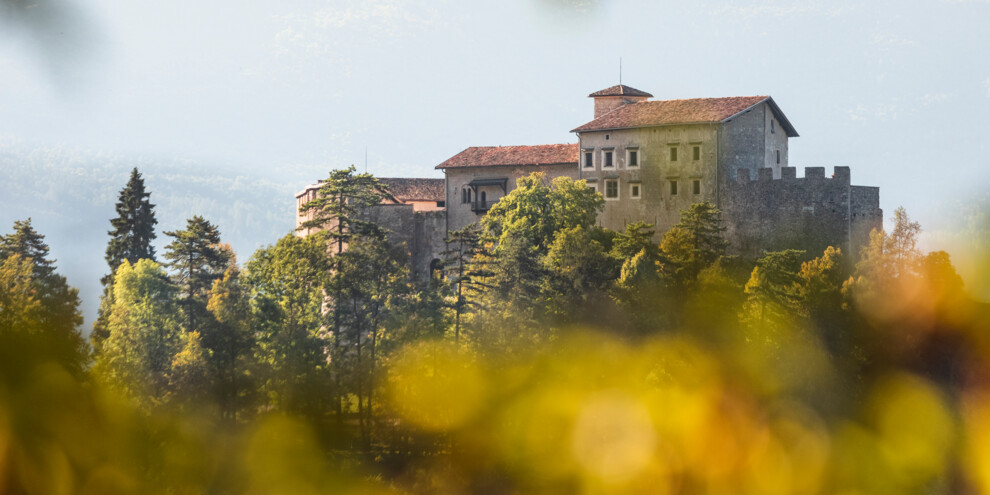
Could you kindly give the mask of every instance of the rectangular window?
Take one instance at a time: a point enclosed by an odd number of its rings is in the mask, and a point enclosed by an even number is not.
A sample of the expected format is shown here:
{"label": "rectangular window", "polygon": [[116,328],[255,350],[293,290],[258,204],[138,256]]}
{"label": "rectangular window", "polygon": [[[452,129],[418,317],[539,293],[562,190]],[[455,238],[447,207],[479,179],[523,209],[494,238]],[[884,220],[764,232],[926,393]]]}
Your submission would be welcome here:
{"label": "rectangular window", "polygon": [[770,129],[772,134],[775,133],[775,121],[771,120],[771,124]]}
{"label": "rectangular window", "polygon": [[693,149],[693,160],[698,161],[696,160],[700,160],[701,153],[700,152],[700,146],[694,146]]}
{"label": "rectangular window", "polygon": [[673,162],[677,161],[677,148],[675,147],[670,147],[669,161]]}
{"label": "rectangular window", "polygon": [[630,187],[630,197],[635,199],[639,199],[641,197],[640,190],[640,184],[631,184]]}
{"label": "rectangular window", "polygon": [[594,165],[593,160],[593,152],[587,150],[584,154],[584,167],[587,168],[593,168]]}
{"label": "rectangular window", "polygon": [[677,195],[677,181],[675,180],[671,180],[670,183],[670,195]]}
{"label": "rectangular window", "polygon": [[700,180],[694,180],[693,183],[693,194],[700,194],[701,190],[700,185]]}
{"label": "rectangular window", "polygon": [[638,154],[638,150],[628,150],[628,160],[627,158],[628,167],[633,168],[639,166]]}
{"label": "rectangular window", "polygon": [[605,184],[605,193],[604,197],[607,199],[616,199],[619,197],[618,182],[617,180],[606,180],[604,184]]}
{"label": "rectangular window", "polygon": [[780,150],[776,150],[776,163],[779,164],[780,164]]}
{"label": "rectangular window", "polygon": [[597,188],[595,184],[589,184],[587,185],[588,189],[589,189],[594,192],[597,192]]}
{"label": "rectangular window", "polygon": [[603,167],[613,167],[613,152],[611,151],[604,151],[604,154]]}

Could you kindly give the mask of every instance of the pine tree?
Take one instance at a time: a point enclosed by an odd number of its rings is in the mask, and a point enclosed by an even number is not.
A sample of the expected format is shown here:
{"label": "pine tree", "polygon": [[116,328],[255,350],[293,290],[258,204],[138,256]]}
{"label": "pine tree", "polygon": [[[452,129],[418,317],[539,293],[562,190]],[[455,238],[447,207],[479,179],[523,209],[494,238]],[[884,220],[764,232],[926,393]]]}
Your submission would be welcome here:
{"label": "pine tree", "polygon": [[154,205],[150,203],[150,192],[146,191],[143,178],[135,167],[126,186],[120,192],[116,207],[117,217],[110,220],[112,228],[108,233],[111,238],[107,246],[105,258],[111,271],[100,280],[104,287],[97,319],[94,323],[91,340],[98,353],[108,333],[107,321],[112,303],[112,295],[113,275],[124,260],[134,265],[140,259],[155,260],[155,251],[151,243],[156,237],[155,228],[157,221],[154,214]]}
{"label": "pine tree", "polygon": [[83,319],[79,309],[78,289],[69,286],[65,277],[58,274],[55,267],[55,260],[49,259],[49,248],[44,240],[44,236],[34,230],[30,218],[24,221],[15,221],[13,234],[0,236],[0,265],[8,259],[19,258],[21,263],[30,263],[32,268],[31,279],[31,286],[40,304],[37,314],[37,322],[40,333],[47,341],[46,355],[58,361],[70,371],[76,373],[81,373],[85,362],[88,358],[88,350],[79,332]]}
{"label": "pine tree", "polygon": [[219,279],[232,259],[230,248],[220,245],[220,234],[218,228],[199,215],[187,220],[186,230],[165,232],[166,235],[175,239],[166,248],[165,258],[170,261],[166,265],[174,271],[173,278],[182,295],[181,302],[185,315],[185,332],[200,331],[200,323],[205,315],[209,292],[215,280]]}
{"label": "pine tree", "polygon": [[49,260],[49,247],[44,241],[44,236],[35,231],[31,223],[31,219],[14,221],[14,233],[0,237],[0,259],[6,259],[12,255],[17,254],[24,258],[31,259],[33,264],[33,278],[40,280],[50,279],[55,271],[55,260]]}
{"label": "pine tree", "polygon": [[[342,319],[341,303],[343,299],[342,256],[348,244],[364,238],[382,239],[385,235],[384,229],[366,219],[367,208],[379,205],[388,193],[387,188],[372,175],[367,173],[357,174],[353,165],[344,170],[331,170],[327,179],[323,180],[316,198],[302,205],[300,212],[308,214],[309,218],[299,229],[317,229],[329,240],[333,278],[330,284],[331,305],[330,324],[334,337],[331,349],[331,362],[334,368],[334,378],[337,390],[342,390],[342,371],[339,367],[342,361],[341,339]],[[338,404],[337,413],[338,421],[342,418],[343,406],[339,396],[334,400]]]}
{"label": "pine tree", "polygon": [[107,232],[111,237],[106,250],[106,258],[111,274],[103,278],[106,285],[118,267],[124,259],[133,264],[140,259],[148,259],[155,260],[155,250],[151,243],[156,237],[154,228],[157,223],[154,213],[154,205],[150,203],[150,192],[146,191],[143,179],[135,167],[127,184],[121,191],[116,206],[117,217],[110,220],[113,229]]}

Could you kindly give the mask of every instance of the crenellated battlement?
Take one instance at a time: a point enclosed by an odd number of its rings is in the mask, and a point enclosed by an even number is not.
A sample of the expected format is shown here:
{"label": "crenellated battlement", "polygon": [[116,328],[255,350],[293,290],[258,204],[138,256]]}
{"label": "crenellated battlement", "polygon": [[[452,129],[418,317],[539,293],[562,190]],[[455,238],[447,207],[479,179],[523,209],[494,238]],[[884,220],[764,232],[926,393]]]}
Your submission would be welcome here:
{"label": "crenellated battlement", "polygon": [[817,252],[841,239],[843,250],[856,249],[867,242],[869,231],[882,225],[882,212],[879,207],[879,187],[851,186],[851,171],[849,166],[835,166],[831,177],[826,177],[825,167],[805,167],[804,177],[798,178],[795,167],[780,167],[779,178],[774,178],[774,168],[758,168],[756,180],[752,180],[750,169],[737,168],[736,181],[729,187],[722,205],[729,230],[728,236],[737,252],[757,256],[767,247],[804,249]]}
{"label": "crenellated battlement", "polygon": [[774,179],[774,169],[770,168],[759,168],[756,180],[752,179],[750,169],[744,168],[740,168],[736,170],[736,183],[741,184],[745,184],[755,182],[765,182],[780,181],[784,182],[805,181],[818,183],[824,181],[836,180],[847,185],[851,180],[851,174],[850,167],[846,166],[834,166],[832,177],[826,178],[825,173],[825,167],[804,167],[804,177],[798,179],[796,167],[780,167],[780,178]]}

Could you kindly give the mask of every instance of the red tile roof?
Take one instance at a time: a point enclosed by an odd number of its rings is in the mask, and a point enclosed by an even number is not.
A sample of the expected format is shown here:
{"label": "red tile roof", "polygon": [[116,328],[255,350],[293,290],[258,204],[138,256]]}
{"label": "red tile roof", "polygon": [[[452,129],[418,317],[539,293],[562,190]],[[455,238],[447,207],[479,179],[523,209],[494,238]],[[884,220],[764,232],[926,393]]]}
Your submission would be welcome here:
{"label": "red tile roof", "polygon": [[379,178],[378,180],[387,186],[390,194],[400,202],[417,201],[445,201],[445,179],[419,178]]}
{"label": "red tile roof", "polygon": [[574,165],[578,163],[579,150],[578,143],[572,144],[560,144],[525,146],[477,147],[470,147],[447,160],[436,167],[438,169],[495,166],[524,166],[561,164]]}
{"label": "red tile roof", "polygon": [[645,101],[622,106],[571,131],[575,132],[655,126],[660,125],[698,123],[714,123],[723,121],[766,100],[771,100],[769,96],[751,96],[745,97],[707,98],[658,101]]}
{"label": "red tile roof", "polygon": [[620,84],[601,90],[591,93],[588,97],[619,96],[651,97],[654,95],[652,95],[644,91]]}

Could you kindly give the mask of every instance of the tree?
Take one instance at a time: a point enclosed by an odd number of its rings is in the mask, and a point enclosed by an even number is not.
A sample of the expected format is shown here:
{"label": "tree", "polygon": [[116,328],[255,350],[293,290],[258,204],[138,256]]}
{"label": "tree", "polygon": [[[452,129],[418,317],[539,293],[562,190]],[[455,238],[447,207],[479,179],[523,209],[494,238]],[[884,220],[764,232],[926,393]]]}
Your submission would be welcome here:
{"label": "tree", "polygon": [[[331,171],[327,179],[323,180],[316,197],[301,206],[299,211],[309,216],[299,229],[316,229],[322,231],[332,248],[331,270],[334,275],[330,292],[330,322],[333,333],[341,330],[341,301],[345,284],[342,279],[341,256],[349,244],[361,238],[384,238],[385,231],[372,221],[367,220],[368,208],[378,205],[387,197],[388,189],[369,173],[357,174],[352,164],[348,169]],[[336,368],[342,360],[341,349],[342,340],[335,334],[331,355],[331,363]],[[342,389],[342,370],[335,369],[336,390]],[[338,418],[342,417],[343,407],[338,396]]]}
{"label": "tree", "polygon": [[483,233],[496,243],[496,251],[508,235],[526,238],[536,249],[538,254],[544,255],[558,232],[578,226],[589,228],[593,226],[598,214],[604,207],[604,200],[601,195],[588,188],[583,180],[575,181],[567,177],[557,177],[548,185],[544,174],[539,172],[517,179],[517,187],[492,207],[482,220]]}
{"label": "tree", "polygon": [[34,283],[33,264],[29,258],[25,258],[18,254],[12,254],[0,263],[0,336],[7,340],[13,335],[19,333],[29,334],[38,332],[41,327],[40,319],[41,305]]}
{"label": "tree", "polygon": [[326,240],[321,233],[301,238],[289,233],[272,245],[257,250],[247,262],[244,280],[249,292],[256,337],[255,358],[261,368],[259,377],[262,391],[270,404],[284,411],[299,412],[321,410],[329,380],[329,372],[325,349],[333,345],[323,323],[324,288],[330,276]]}
{"label": "tree", "polygon": [[156,238],[155,229],[157,222],[154,212],[155,205],[150,203],[150,192],[146,191],[144,181],[138,170],[133,168],[127,185],[120,191],[116,207],[117,217],[110,220],[112,228],[107,234],[111,237],[106,250],[106,260],[112,273],[105,278],[108,282],[119,265],[125,260],[133,264],[142,259],[155,260],[155,250],[151,243]]}
{"label": "tree", "polygon": [[611,282],[615,277],[615,264],[613,259],[607,256],[601,244],[593,238],[589,227],[575,226],[569,229],[561,231],[556,237],[543,261],[547,275],[544,280],[543,291],[543,298],[547,301],[549,314],[559,323],[571,323],[592,312],[603,301],[607,301],[606,295]]}
{"label": "tree", "polygon": [[489,312],[489,316],[507,319],[500,323],[492,323],[488,326],[510,326],[517,334],[529,330],[545,331],[543,320],[549,310],[543,284],[548,272],[544,260],[560,233],[576,228],[590,230],[604,205],[604,198],[586,186],[585,181],[576,181],[560,176],[547,185],[544,173],[535,173],[517,180],[517,187],[493,206],[482,220],[483,242],[490,245],[491,290],[487,291],[485,304],[502,315]]}
{"label": "tree", "polygon": [[710,266],[724,254],[727,243],[723,236],[725,229],[721,222],[721,212],[710,202],[693,203],[688,209],[681,211],[681,218],[678,224],[665,233],[661,242],[661,250],[667,259],[665,266],[665,272],[673,276],[674,280],[680,285],[692,283],[702,270]]}
{"label": "tree", "polygon": [[114,275],[113,304],[108,322],[109,334],[92,372],[100,381],[134,398],[147,409],[165,402],[169,387],[169,378],[174,358],[182,343],[180,328],[181,316],[176,298],[176,290],[161,265],[148,259],[143,259],[132,265],[125,260]]}
{"label": "tree", "polygon": [[478,303],[476,299],[468,296],[474,288],[476,293],[484,278],[489,277],[490,273],[483,264],[481,232],[476,224],[470,224],[464,228],[451,232],[446,240],[447,248],[443,253],[443,264],[446,278],[453,287],[454,302],[450,305],[454,311],[455,339],[455,345],[459,344],[461,329],[461,321],[463,313],[471,306],[477,307]]}
{"label": "tree", "polygon": [[748,297],[746,306],[747,319],[761,325],[773,322],[780,322],[794,315],[794,311],[797,307],[801,279],[798,273],[801,266],[801,261],[804,251],[794,250],[767,252],[758,260],[744,289]]}
{"label": "tree", "polygon": [[13,233],[0,237],[0,263],[15,258],[19,259],[7,268],[19,274],[26,262],[31,266],[30,287],[39,305],[32,318],[37,320],[37,329],[47,343],[43,355],[58,362],[68,370],[78,375],[82,372],[89,355],[89,351],[79,331],[79,327],[83,321],[79,306],[78,290],[69,286],[66,278],[56,273],[55,260],[49,259],[49,248],[42,235],[33,229],[30,218],[25,221],[15,221]]}
{"label": "tree", "polygon": [[251,379],[252,355],[254,344],[249,293],[242,281],[240,271],[235,263],[231,263],[221,278],[215,281],[210,293],[207,309],[213,317],[209,325],[205,325],[202,342],[203,346],[209,350],[208,359],[221,419],[236,422],[238,411],[244,406],[249,394],[247,386]]}
{"label": "tree", "polygon": [[336,356],[335,373],[344,374],[343,364],[348,362],[349,385],[357,399],[359,421],[363,440],[366,444],[370,441],[369,432],[373,418],[372,413],[379,343],[394,299],[406,292],[409,274],[405,264],[401,262],[397,251],[382,238],[369,237],[355,239],[344,253],[338,254],[338,273],[333,280],[342,286],[332,288],[339,298],[334,301],[340,312],[339,326],[335,328],[335,337],[343,351]]}
{"label": "tree", "polygon": [[146,191],[144,181],[138,170],[133,168],[127,185],[120,192],[115,208],[118,216],[110,220],[112,230],[107,232],[111,238],[107,246],[105,258],[110,270],[101,280],[104,290],[101,301],[98,317],[94,324],[91,340],[98,351],[107,335],[106,325],[110,307],[113,303],[108,299],[112,293],[113,275],[124,259],[133,265],[140,259],[155,259],[155,250],[151,243],[156,237],[155,228],[157,222],[154,212],[154,205],[150,203],[150,192]]}
{"label": "tree", "polygon": [[808,315],[813,323],[822,331],[828,335],[836,333],[842,328],[841,321],[843,297],[842,292],[842,285],[847,275],[842,250],[829,246],[823,253],[821,257],[802,263],[800,273],[799,297],[803,309]]}
{"label": "tree", "polygon": [[165,232],[166,235],[174,239],[166,248],[165,258],[170,261],[166,264],[174,271],[174,279],[182,294],[181,303],[185,313],[185,332],[200,331],[200,323],[205,317],[207,301],[212,284],[222,276],[233,256],[230,248],[220,245],[220,234],[218,228],[199,215],[187,220],[187,226],[185,230]]}

